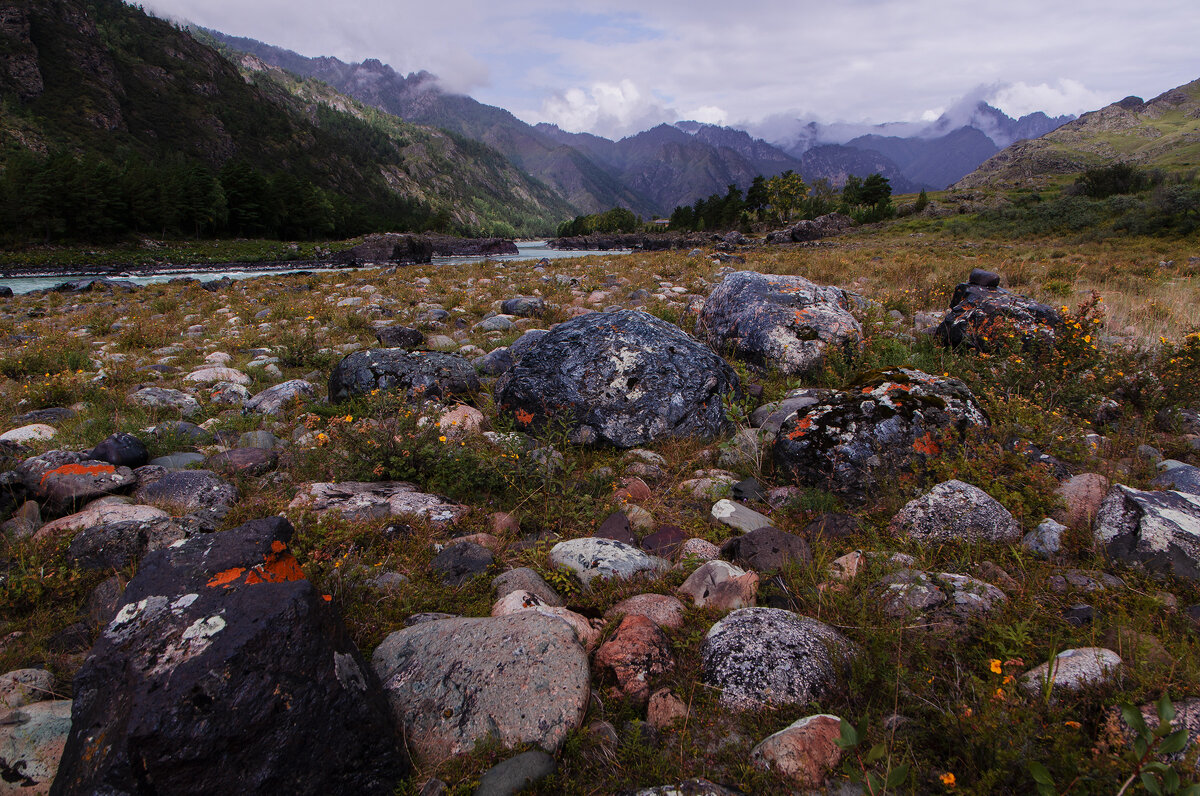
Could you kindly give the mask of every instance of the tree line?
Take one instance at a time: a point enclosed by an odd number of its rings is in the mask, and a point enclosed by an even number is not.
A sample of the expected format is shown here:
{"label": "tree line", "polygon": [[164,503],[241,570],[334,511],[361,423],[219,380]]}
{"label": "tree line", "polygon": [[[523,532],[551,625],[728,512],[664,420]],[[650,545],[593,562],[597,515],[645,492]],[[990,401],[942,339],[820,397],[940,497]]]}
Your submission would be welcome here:
{"label": "tree line", "polygon": [[835,190],[826,178],[817,179],[811,187],[795,171],[789,170],[770,178],[758,174],[744,193],[735,185],[729,185],[725,195],[713,194],[690,205],[676,207],[670,217],[669,230],[685,232],[739,229],[748,230],[755,223],[786,224],[799,219],[810,219],[833,212],[845,213],[861,223],[868,223],[892,217],[896,213],[891,201],[891,189],[888,179],[877,173],[862,178],[852,174],[840,191]]}
{"label": "tree line", "polygon": [[434,211],[428,204],[398,196],[372,197],[369,203],[354,200],[286,172],[267,173],[235,159],[216,170],[200,162],[151,163],[135,157],[119,164],[98,155],[63,153],[40,157],[24,150],[9,157],[0,178],[0,239],[9,244],[27,242],[113,241],[132,233],[174,238],[255,237],[302,240],[352,237],[370,231],[455,231],[447,213]]}

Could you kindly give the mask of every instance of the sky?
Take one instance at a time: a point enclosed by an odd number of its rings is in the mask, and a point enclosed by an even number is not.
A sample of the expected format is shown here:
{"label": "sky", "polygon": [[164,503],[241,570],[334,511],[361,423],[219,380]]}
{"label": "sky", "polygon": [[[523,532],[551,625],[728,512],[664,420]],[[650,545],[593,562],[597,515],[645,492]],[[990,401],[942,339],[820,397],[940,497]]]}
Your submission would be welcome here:
{"label": "sky", "polygon": [[256,39],[310,56],[329,55],[351,62],[375,57],[403,73],[424,70],[437,74],[445,88],[509,110],[527,122],[552,122],[572,132],[586,131],[612,138],[682,119],[768,130],[772,122],[797,119],[849,123],[932,120],[967,97],[984,99],[1013,116],[1040,110],[1052,115],[1083,113],[1132,94],[1147,98],[1200,77],[1200,3],[1195,0],[1003,0],[686,0],[593,0],[585,4],[546,0],[337,0],[150,0],[144,6],[158,15]]}

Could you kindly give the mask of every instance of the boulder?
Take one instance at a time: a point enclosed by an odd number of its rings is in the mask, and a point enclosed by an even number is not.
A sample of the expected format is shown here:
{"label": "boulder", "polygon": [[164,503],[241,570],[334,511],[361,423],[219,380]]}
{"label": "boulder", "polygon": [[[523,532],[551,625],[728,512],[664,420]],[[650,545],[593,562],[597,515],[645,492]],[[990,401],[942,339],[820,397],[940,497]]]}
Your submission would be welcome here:
{"label": "boulder", "polygon": [[0,718],[0,783],[0,793],[26,794],[34,796],[50,793],[72,724],[72,702],[66,699],[35,702],[5,713]]}
{"label": "boulder", "polygon": [[862,340],[862,327],[850,312],[854,304],[846,291],[836,287],[818,285],[800,276],[767,275],[741,270],[727,275],[704,302],[699,321],[705,340],[718,351],[730,352],[761,367],[775,369],[787,375],[804,375],[820,368],[827,351],[852,347]]}
{"label": "boulder", "polygon": [[725,561],[711,560],[700,566],[679,587],[678,592],[691,598],[696,607],[701,608],[710,606],[722,611],[751,607],[756,604],[759,576],[754,572],[747,572]]}
{"label": "boulder", "polygon": [[802,537],[784,532],[772,527],[761,527],[729,540],[722,545],[721,552],[722,556],[741,565],[760,572],[764,572],[781,569],[791,563],[805,565],[811,562],[812,557],[808,542]]}
{"label": "boulder", "polygon": [[367,234],[362,243],[334,254],[334,262],[352,265],[359,265],[369,262],[387,262],[399,264],[430,263],[433,255],[433,243],[425,236],[395,233]]}
{"label": "boulder", "polygon": [[530,610],[494,618],[455,618],[424,622],[388,635],[374,653],[371,663],[383,684],[399,732],[420,758],[430,762],[471,751],[478,741],[491,737],[506,747],[529,742],[553,753],[582,722],[590,695],[590,675],[587,657],[570,627],[562,621]]}
{"label": "boulder", "polygon": [[54,511],[63,511],[97,498],[131,488],[137,481],[130,468],[90,459],[86,453],[67,451],[51,451],[45,454],[27,459],[15,469],[29,493]]}
{"label": "boulder", "polygon": [[627,449],[657,439],[673,437],[714,437],[728,426],[721,399],[737,389],[738,376],[722,359],[674,326],[644,312],[626,310],[615,312],[591,313],[560,324],[531,345],[496,385],[496,403],[525,429],[543,429],[565,424],[573,440],[583,443],[604,443]]}
{"label": "boulder", "polygon": [[482,545],[471,542],[464,542],[446,547],[435,556],[432,563],[432,570],[445,584],[456,588],[477,575],[484,574],[493,563],[494,559],[492,552]]}
{"label": "boulder", "polygon": [[149,453],[145,444],[134,435],[123,432],[119,432],[108,437],[92,449],[87,455],[90,459],[107,462],[114,465],[135,468],[145,465],[149,460]]}
{"label": "boulder", "polygon": [[1021,538],[1020,526],[1004,506],[976,487],[961,481],[953,480],[937,484],[926,494],[909,502],[892,520],[888,528],[890,534],[907,536],[919,541],[968,543],[981,542],[1015,542]]}
{"label": "boulder", "polygon": [[838,681],[853,650],[851,643],[835,629],[819,621],[779,609],[755,607],[735,610],[710,628],[701,647],[702,682],[721,691],[720,703],[730,708],[756,710],[764,706],[801,705],[823,698]]}
{"label": "boulder", "polygon": [[295,403],[300,403],[316,397],[316,387],[309,382],[302,379],[293,379],[272,386],[252,396],[243,406],[243,411],[274,416],[281,414],[286,406]]}
{"label": "boulder", "polygon": [[405,482],[339,482],[335,483],[314,483],[303,486],[288,506],[289,510],[307,509],[319,512],[334,511],[351,520],[366,520],[390,517],[417,517],[434,524],[454,523],[470,512],[469,507],[457,504],[439,495],[423,493],[413,484]]}
{"label": "boulder", "polygon": [[824,784],[826,777],[841,759],[842,751],[837,742],[841,737],[841,719],[835,715],[821,714],[800,719],[782,730],[766,738],[751,750],[751,760],[759,767],[775,772],[798,787],[807,789],[819,788]]}
{"label": "boulder", "polygon": [[556,763],[553,756],[541,750],[530,750],[510,758],[490,768],[480,778],[479,785],[471,796],[512,796],[524,791],[537,782],[554,774],[556,770]]}
{"label": "boulder", "polygon": [[964,434],[968,428],[988,426],[987,416],[963,381],[932,376],[917,370],[899,369],[868,373],[858,379],[849,391],[834,394],[830,399],[797,412],[783,423],[772,451],[776,467],[799,484],[821,488],[848,497],[861,498],[875,482],[876,474],[906,470],[939,452],[940,438],[946,433]]}
{"label": "boulder", "polygon": [[501,599],[511,592],[522,591],[531,593],[538,597],[545,605],[553,607],[561,607],[563,603],[562,599],[545,581],[535,570],[527,567],[523,567],[507,571],[493,579],[492,586],[496,598]]}
{"label": "boulder", "polygon": [[621,622],[615,634],[598,649],[595,656],[595,663],[600,667],[611,669],[623,694],[637,702],[643,703],[649,698],[652,682],[675,666],[669,643],[661,628],[644,616],[629,613]]}
{"label": "boulder", "polygon": [[648,554],[630,545],[610,539],[592,537],[569,540],[557,543],[550,551],[549,557],[552,565],[569,569],[587,586],[594,578],[629,578],[641,572],[653,572],[667,569],[670,565],[665,560]]}
{"label": "boulder", "polygon": [[949,310],[934,333],[948,347],[965,346],[986,352],[994,349],[1001,336],[1013,334],[1027,347],[1037,341],[1052,343],[1057,329],[1062,323],[1062,317],[1058,309],[1034,301],[998,287],[998,280],[978,280],[957,285],[952,297]]}
{"label": "boulder", "polygon": [[1093,529],[1095,541],[1105,546],[1109,555],[1120,560],[1141,563],[1151,571],[1169,573],[1195,580],[1200,578],[1200,495],[1181,491],[1144,491],[1117,484],[1110,491],[1097,514]]}
{"label": "boulder", "polygon": [[54,438],[58,432],[53,426],[43,423],[34,423],[9,430],[0,435],[0,442],[23,444],[30,442],[38,442],[47,441]]}
{"label": "boulder", "polygon": [[0,715],[9,711],[29,704],[53,698],[54,674],[44,669],[25,668],[8,672],[0,676]]}
{"label": "boulder", "polygon": [[350,354],[335,367],[329,379],[328,393],[330,401],[340,401],[377,390],[402,392],[408,400],[419,402],[425,400],[446,400],[452,398],[470,398],[480,390],[480,383],[471,364],[461,356],[432,352],[409,352],[402,349],[373,349]]}
{"label": "boulder", "polygon": [[139,502],[168,510],[173,514],[192,516],[204,530],[212,530],[225,516],[240,497],[237,488],[209,470],[168,471],[156,480],[140,485],[134,493],[134,498]]}
{"label": "boulder", "polygon": [[506,314],[521,317],[540,317],[544,314],[546,307],[545,302],[541,297],[518,297],[506,300],[501,304],[501,311]]}
{"label": "boulder", "polygon": [[678,599],[669,595],[647,593],[627,598],[611,607],[604,615],[606,619],[622,615],[636,615],[645,617],[662,629],[677,629],[683,626],[686,608]]}
{"label": "boulder", "polygon": [[155,791],[175,794],[277,791],[314,794],[336,792],[391,793],[407,770],[379,683],[360,656],[333,605],[313,588],[286,547],[293,528],[279,517],[250,522],[234,530],[200,536],[148,555],[124,594],[126,602],[101,635],[75,679],[72,726],[55,784],[55,793],[144,792],[152,782]]}

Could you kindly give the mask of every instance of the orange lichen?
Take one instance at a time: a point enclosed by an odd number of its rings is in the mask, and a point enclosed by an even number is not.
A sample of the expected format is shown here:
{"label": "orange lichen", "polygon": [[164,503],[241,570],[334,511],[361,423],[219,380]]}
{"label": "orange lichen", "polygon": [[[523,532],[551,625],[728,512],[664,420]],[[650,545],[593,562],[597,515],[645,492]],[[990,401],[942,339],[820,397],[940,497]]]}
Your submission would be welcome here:
{"label": "orange lichen", "polygon": [[521,409],[517,409],[515,412],[515,417],[518,422],[523,425],[529,425],[533,420],[535,416],[531,413]]}
{"label": "orange lichen", "polygon": [[925,435],[915,440],[912,446],[916,452],[926,455],[937,455],[940,451],[940,447],[934,437],[933,432],[927,432]]}
{"label": "orange lichen", "polygon": [[795,428],[787,434],[788,439],[795,440],[804,436],[806,432],[813,424],[813,418],[806,416],[797,421]]}
{"label": "orange lichen", "polygon": [[241,567],[235,567],[222,571],[209,580],[206,585],[212,588],[218,587],[227,588],[240,584],[251,585],[262,583],[276,583],[303,580],[305,576],[296,559],[279,540],[271,544],[272,552],[264,555],[264,562],[248,569]]}
{"label": "orange lichen", "polygon": [[57,475],[98,475],[115,473],[116,469],[113,465],[107,464],[84,465],[78,464],[67,464],[49,471],[42,476],[41,481],[44,484],[49,477]]}

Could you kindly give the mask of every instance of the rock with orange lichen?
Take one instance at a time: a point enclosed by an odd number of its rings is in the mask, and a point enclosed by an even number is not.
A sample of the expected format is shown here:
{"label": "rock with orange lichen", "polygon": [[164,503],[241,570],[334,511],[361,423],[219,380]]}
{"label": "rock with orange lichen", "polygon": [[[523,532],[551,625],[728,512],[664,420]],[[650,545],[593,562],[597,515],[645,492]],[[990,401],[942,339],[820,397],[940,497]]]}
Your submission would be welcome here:
{"label": "rock with orange lichen", "polygon": [[294,530],[286,520],[268,517],[225,532],[197,536],[147,556],[123,596],[125,603],[100,636],[74,682],[73,723],[52,793],[143,792],[151,782],[156,792],[178,794],[253,792],[390,794],[408,770],[378,681],[355,647],[332,602],[313,587],[286,546]]}
{"label": "rock with orange lichen", "polygon": [[800,276],[761,274],[747,271],[728,274],[706,299],[698,322],[707,341],[718,351],[730,350],[745,359],[762,367],[776,369],[788,375],[801,375],[819,369],[829,351],[850,349],[862,339],[862,327],[852,314],[854,302],[850,293],[838,287],[818,285]]}
{"label": "rock with orange lichen", "polygon": [[849,498],[862,498],[881,474],[899,472],[939,453],[944,435],[961,436],[971,427],[988,427],[988,417],[966,385],[957,379],[937,377],[914,369],[903,368],[867,373],[854,382],[850,389],[788,417],[782,424],[772,451],[776,467],[798,484],[821,488]]}
{"label": "rock with orange lichen", "polygon": [[16,469],[26,490],[52,511],[65,511],[93,499],[125,490],[134,486],[137,480],[130,468],[88,458],[88,453],[56,450],[26,460]]}

